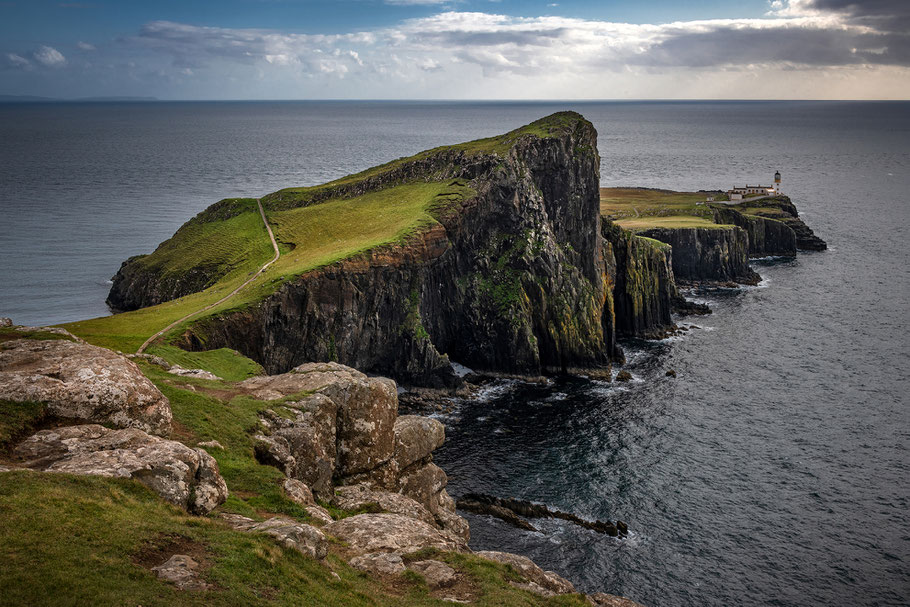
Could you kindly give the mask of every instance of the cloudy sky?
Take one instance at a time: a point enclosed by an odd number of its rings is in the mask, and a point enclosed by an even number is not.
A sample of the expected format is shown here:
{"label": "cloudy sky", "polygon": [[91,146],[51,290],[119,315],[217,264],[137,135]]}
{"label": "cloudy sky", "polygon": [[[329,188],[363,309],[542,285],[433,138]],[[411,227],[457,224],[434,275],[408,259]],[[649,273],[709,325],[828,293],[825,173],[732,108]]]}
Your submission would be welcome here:
{"label": "cloudy sky", "polygon": [[64,97],[107,96],[153,96],[165,99],[404,99],[688,99],[715,98],[910,99],[910,0],[571,0],[223,0],[208,2],[197,0],[88,0],[82,1],[0,0],[0,94]]}

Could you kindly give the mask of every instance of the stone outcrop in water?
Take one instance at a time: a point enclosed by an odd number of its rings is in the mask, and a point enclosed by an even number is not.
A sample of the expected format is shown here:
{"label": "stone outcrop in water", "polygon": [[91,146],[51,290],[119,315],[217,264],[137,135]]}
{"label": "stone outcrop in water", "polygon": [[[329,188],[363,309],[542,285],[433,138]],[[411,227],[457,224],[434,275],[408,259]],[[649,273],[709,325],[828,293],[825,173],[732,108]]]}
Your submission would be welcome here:
{"label": "stone outcrop in water", "polygon": [[818,251],[827,249],[826,242],[814,234],[813,230],[806,225],[800,217],[797,208],[788,196],[776,196],[754,201],[748,201],[735,205],[727,205],[732,208],[755,217],[771,219],[783,223],[793,231],[796,239],[796,249]]}
{"label": "stone outcrop in water", "polygon": [[457,501],[457,508],[474,513],[491,515],[517,527],[532,531],[537,531],[524,518],[553,518],[565,520],[594,531],[615,537],[619,535],[626,535],[628,531],[627,525],[620,520],[615,524],[609,521],[588,521],[573,514],[551,509],[545,505],[512,498],[500,498],[487,495],[470,493],[460,497]]}
{"label": "stone outcrop in water", "polygon": [[652,228],[641,231],[639,235],[655,239],[671,246],[673,271],[677,281],[682,284],[703,284],[707,283],[722,284],[757,284],[761,277],[749,265],[749,241],[747,231],[735,226],[719,226],[715,228],[700,227],[680,228]]}
{"label": "stone outcrop in water", "polygon": [[748,237],[748,257],[767,257],[771,256],[794,257],[797,252],[797,240],[796,233],[785,222],[774,219],[745,214],[733,209],[715,205],[713,209],[715,222],[719,224],[735,225],[744,230]]}

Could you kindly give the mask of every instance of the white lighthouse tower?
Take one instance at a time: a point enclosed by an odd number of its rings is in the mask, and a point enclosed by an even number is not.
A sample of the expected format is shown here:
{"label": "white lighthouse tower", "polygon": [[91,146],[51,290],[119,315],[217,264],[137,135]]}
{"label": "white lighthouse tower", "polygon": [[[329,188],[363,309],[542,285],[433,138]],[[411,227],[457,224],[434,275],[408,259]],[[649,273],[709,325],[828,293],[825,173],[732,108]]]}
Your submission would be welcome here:
{"label": "white lighthouse tower", "polygon": [[774,191],[775,195],[781,195],[781,190],[780,188],[781,184],[781,175],[779,171],[776,171],[774,175]]}

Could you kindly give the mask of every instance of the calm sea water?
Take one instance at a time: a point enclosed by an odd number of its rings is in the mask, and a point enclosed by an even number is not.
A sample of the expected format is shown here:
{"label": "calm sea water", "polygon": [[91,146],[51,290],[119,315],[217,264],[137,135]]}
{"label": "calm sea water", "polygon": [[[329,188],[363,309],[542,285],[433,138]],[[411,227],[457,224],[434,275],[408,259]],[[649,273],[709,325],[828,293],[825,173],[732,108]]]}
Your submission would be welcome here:
{"label": "calm sea water", "polygon": [[775,170],[783,172],[783,187],[830,249],[789,261],[756,263],[766,282],[742,291],[700,294],[715,309],[682,339],[625,345],[635,381],[623,387],[578,379],[537,386],[508,382],[495,385],[445,419],[449,440],[436,459],[449,472],[452,494],[475,491],[539,501],[587,517],[627,520],[633,532],[626,540],[611,539],[561,523],[538,521],[542,533],[518,531],[486,517],[471,516],[473,547],[518,551],[567,576],[582,589],[624,594],[653,607],[697,605],[910,605],[910,356],[908,352],[908,193],[910,189],[910,103],[659,103],[539,104],[353,103],[207,103],[0,105],[0,314],[21,323],[61,322],[105,314],[107,282],[125,257],[152,249],[195,213],[222,197],[260,195],[288,185],[315,184],[433,146],[503,132],[559,109],[577,109],[593,121],[600,133],[602,184],[698,189],[768,181]]}

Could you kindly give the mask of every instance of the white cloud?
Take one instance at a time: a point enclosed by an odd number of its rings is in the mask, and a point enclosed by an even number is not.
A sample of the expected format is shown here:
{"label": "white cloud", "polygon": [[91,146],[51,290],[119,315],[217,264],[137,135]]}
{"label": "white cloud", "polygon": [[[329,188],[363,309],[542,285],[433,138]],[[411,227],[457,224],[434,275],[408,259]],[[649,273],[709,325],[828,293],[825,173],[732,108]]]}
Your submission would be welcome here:
{"label": "white cloud", "polygon": [[34,60],[45,67],[61,67],[66,64],[66,60],[63,54],[54,48],[49,46],[41,46],[33,54]]}
{"label": "white cloud", "polygon": [[[683,21],[660,24],[635,24],[551,16],[523,18],[485,12],[447,11],[373,30],[325,35],[262,29],[208,27],[165,21],[148,22],[137,34],[97,50],[95,64],[121,66],[123,78],[193,85],[196,96],[272,97],[445,97],[491,98],[738,97],[737,89],[763,94],[754,83],[776,81],[772,96],[846,96],[865,95],[910,96],[910,28],[900,28],[902,1],[910,7],[910,0],[879,0],[858,9],[850,0],[773,0],[765,18]],[[6,54],[2,65],[26,70],[37,65],[63,65],[67,58],[49,46],[33,54]],[[88,63],[73,61],[73,69],[88,69]],[[147,94],[166,95],[155,89]]]}
{"label": "white cloud", "polygon": [[76,46],[79,50],[86,51],[93,51],[97,48],[92,44],[81,41],[76,42]]}
{"label": "white cloud", "polygon": [[24,57],[15,53],[7,53],[5,56],[7,64],[11,67],[23,69],[27,69],[31,67],[31,62]]}

